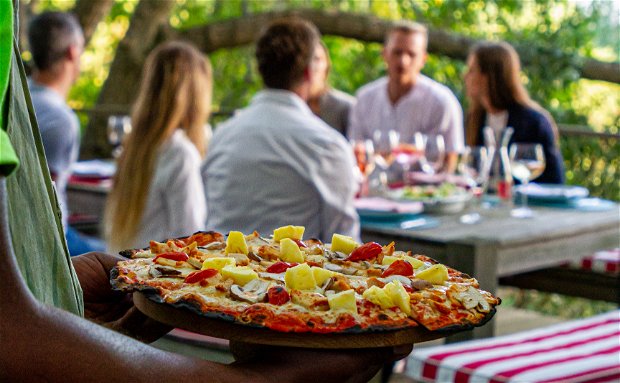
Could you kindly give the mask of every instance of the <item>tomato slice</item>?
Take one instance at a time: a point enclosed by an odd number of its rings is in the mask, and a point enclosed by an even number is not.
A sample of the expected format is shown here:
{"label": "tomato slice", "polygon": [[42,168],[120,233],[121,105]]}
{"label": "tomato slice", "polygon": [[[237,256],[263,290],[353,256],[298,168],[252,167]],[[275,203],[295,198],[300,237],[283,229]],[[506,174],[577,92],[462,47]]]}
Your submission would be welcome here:
{"label": "tomato slice", "polygon": [[276,305],[282,305],[286,303],[290,300],[290,296],[284,287],[280,286],[274,286],[269,289],[267,293],[268,299],[268,303]]}
{"label": "tomato slice", "polygon": [[281,261],[278,261],[266,269],[266,272],[273,273],[281,273],[286,271],[287,269],[298,265],[298,263],[289,263]]}
{"label": "tomato slice", "polygon": [[160,258],[173,260],[176,261],[186,261],[190,258],[189,257],[186,253],[180,252],[168,252],[157,255],[153,260],[153,262]]}
{"label": "tomato slice", "polygon": [[413,266],[408,262],[404,260],[396,260],[382,273],[382,277],[386,277],[392,275],[396,275],[409,276],[413,275]]}
{"label": "tomato slice", "polygon": [[367,260],[375,257],[382,252],[382,246],[375,242],[368,242],[354,249],[346,260],[352,261],[356,261]]}
{"label": "tomato slice", "polygon": [[218,270],[214,269],[203,269],[205,270],[201,270],[190,273],[185,279],[184,282],[187,283],[196,283],[214,276],[218,273]]}
{"label": "tomato slice", "polygon": [[307,246],[303,241],[294,239],[293,241],[299,246],[297,247],[303,248],[307,248]]}

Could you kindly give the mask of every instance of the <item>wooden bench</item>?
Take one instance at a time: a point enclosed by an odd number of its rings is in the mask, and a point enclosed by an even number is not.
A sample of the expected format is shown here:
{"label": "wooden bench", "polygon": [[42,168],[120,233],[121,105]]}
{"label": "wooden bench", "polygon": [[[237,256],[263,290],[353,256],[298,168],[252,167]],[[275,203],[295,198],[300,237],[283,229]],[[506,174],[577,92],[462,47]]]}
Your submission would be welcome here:
{"label": "wooden bench", "polygon": [[499,281],[500,285],[516,287],[523,289],[531,289],[603,301],[614,302],[620,306],[620,249],[599,252],[583,259],[579,263],[560,266],[503,277]]}
{"label": "wooden bench", "polygon": [[571,321],[543,328],[521,332],[504,336],[424,348],[415,348],[407,359],[406,376],[417,382],[487,382],[491,383],[508,382],[543,382],[547,383],[614,382],[620,381],[620,309],[599,316]]}

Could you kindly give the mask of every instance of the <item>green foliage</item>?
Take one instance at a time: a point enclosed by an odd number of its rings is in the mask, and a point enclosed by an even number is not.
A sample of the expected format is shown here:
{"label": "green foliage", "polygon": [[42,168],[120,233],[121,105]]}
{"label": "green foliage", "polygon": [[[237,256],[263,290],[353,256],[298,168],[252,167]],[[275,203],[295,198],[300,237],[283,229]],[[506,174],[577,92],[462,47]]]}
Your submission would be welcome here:
{"label": "green foliage", "polygon": [[[620,127],[620,86],[579,79],[577,56],[617,61],[619,57],[619,21],[608,16],[619,9],[612,1],[577,2],[569,0],[540,0],[532,1],[510,0],[206,0],[178,0],[170,17],[170,26],[181,29],[256,13],[303,7],[358,13],[370,13],[386,19],[410,19],[472,38],[510,41],[514,44],[523,59],[529,63],[523,70],[524,80],[533,99],[549,110],[559,123],[590,125],[594,131],[619,133]],[[618,141],[562,137],[561,144],[567,167],[568,183],[588,186],[594,195],[618,200]],[[123,1],[117,0],[110,13],[100,25],[85,54],[83,75],[70,96],[72,106],[79,108],[92,106],[104,81],[117,44],[125,33],[137,1]],[[245,106],[261,85],[253,60],[253,50],[250,46],[214,52],[210,56],[214,70],[214,110],[232,110]],[[334,36],[323,36],[332,60],[330,80],[332,86],[353,94],[361,86],[385,74],[380,44],[361,42]],[[423,72],[450,87],[466,109],[462,78],[464,62],[431,55]],[[70,9],[73,1],[57,0],[42,0],[37,9]]]}

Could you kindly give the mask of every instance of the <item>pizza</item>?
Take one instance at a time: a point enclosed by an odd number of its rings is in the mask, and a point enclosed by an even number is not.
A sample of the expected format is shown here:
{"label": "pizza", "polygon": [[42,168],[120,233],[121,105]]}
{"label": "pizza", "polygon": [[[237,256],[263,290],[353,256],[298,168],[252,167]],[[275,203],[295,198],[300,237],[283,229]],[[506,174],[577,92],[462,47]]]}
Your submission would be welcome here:
{"label": "pizza", "polygon": [[267,238],[256,232],[248,235],[233,230],[226,236],[216,232],[198,232],[187,237],[172,239],[163,242],[151,241],[149,248],[128,250],[120,253],[128,259],[119,262],[111,273],[111,283],[114,289],[126,292],[141,291],[154,301],[193,311],[199,315],[277,331],[301,333],[358,333],[404,329],[420,326],[432,331],[449,331],[467,329],[484,324],[493,316],[500,299],[480,289],[477,280],[423,255],[397,250],[393,242],[383,246],[374,242],[360,244],[350,237],[334,234],[330,245],[315,239],[303,239],[304,226],[285,226],[277,229]]}

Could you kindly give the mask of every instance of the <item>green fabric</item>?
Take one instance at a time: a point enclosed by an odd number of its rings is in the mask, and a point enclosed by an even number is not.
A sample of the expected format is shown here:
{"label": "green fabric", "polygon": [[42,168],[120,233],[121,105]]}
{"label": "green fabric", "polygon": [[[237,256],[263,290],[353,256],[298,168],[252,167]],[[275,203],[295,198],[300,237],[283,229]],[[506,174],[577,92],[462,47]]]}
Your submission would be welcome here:
{"label": "green fabric", "polygon": [[[7,132],[16,154],[20,161],[20,167],[7,178],[9,222],[13,244],[19,266],[26,282],[33,294],[42,302],[61,308],[79,315],[83,315],[83,307],[82,292],[70,260],[60,218],[60,211],[52,185],[38,128],[28,90],[23,66],[18,51],[16,40],[13,38],[10,51],[1,51],[0,55],[9,55],[11,60],[9,80]],[[6,20],[7,15],[2,13],[0,20]],[[6,7],[1,7],[1,12],[7,12]],[[0,46],[5,46],[6,41],[2,40]]]}
{"label": "green fabric", "polygon": [[9,77],[12,43],[13,37],[12,28],[13,22],[12,18],[11,3],[9,0],[0,0],[0,52],[6,52],[9,54],[0,54],[0,176],[7,176],[17,167],[18,161],[10,141],[6,132],[7,110],[8,104],[5,103]]}

